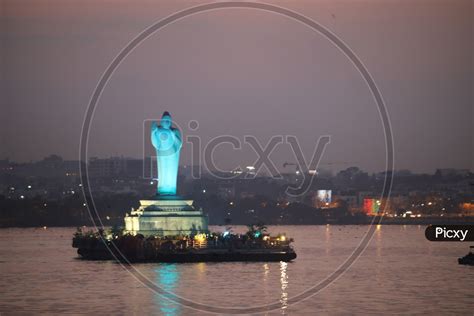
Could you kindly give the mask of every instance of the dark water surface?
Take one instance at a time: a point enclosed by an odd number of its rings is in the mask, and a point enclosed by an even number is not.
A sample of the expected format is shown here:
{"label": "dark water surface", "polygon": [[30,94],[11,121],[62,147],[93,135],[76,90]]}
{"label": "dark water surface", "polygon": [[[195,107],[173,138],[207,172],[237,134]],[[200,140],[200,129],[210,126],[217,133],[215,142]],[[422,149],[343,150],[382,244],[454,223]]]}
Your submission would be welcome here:
{"label": "dark water surface", "polygon": [[[474,267],[458,265],[457,258],[468,253],[469,243],[435,243],[425,240],[423,226],[379,226],[365,252],[344,275],[315,296],[295,305],[288,305],[288,299],[322,280],[339,266],[353,251],[367,230],[368,226],[274,226],[269,228],[272,233],[285,232],[294,239],[298,258],[292,263],[213,263],[167,264],[135,264],[136,268],[159,286],[178,295],[200,303],[228,307],[245,307],[278,301],[280,309],[266,314],[313,315],[317,313],[330,314],[391,314],[406,313],[455,314],[474,315]],[[115,314],[202,315],[207,314],[184,307],[158,295],[139,282],[119,264],[112,262],[94,262],[77,260],[76,250],[71,247],[71,239],[75,228],[18,229],[0,229],[0,314],[26,314],[49,313],[85,314],[96,313]],[[217,231],[222,231],[223,227],[211,227]],[[243,231],[244,227],[236,227],[234,231]]]}

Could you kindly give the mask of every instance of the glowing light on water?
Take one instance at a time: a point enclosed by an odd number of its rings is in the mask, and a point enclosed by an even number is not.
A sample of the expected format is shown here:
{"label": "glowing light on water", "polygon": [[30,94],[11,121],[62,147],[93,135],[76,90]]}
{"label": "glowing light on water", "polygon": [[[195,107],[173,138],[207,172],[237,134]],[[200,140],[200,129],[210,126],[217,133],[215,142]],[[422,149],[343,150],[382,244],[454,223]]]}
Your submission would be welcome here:
{"label": "glowing light on water", "polygon": [[287,269],[288,263],[280,261],[280,276],[281,294],[280,298],[281,308],[282,311],[288,308],[288,294],[287,290],[288,284],[288,278]]}
{"label": "glowing light on water", "polygon": [[264,276],[263,281],[266,282],[268,278],[268,273],[269,275],[270,269],[268,263],[266,263],[263,265],[264,271]]}
{"label": "glowing light on water", "polygon": [[163,293],[162,295],[156,294],[155,298],[156,298],[161,314],[162,315],[172,316],[180,314],[180,305],[170,300],[174,290],[177,286],[179,282],[180,276],[176,264],[163,264],[155,270],[157,272],[158,280],[157,285],[159,286],[169,293]]}

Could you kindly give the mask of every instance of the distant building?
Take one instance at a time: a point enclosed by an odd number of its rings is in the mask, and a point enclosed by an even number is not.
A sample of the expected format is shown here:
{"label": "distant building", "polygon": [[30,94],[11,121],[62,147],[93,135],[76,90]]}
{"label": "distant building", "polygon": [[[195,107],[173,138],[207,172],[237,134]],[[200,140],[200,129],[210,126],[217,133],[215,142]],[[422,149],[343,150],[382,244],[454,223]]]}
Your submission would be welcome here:
{"label": "distant building", "polygon": [[78,160],[64,160],[63,163],[64,172],[66,176],[79,176],[79,167],[80,165]]}
{"label": "distant building", "polygon": [[121,157],[114,157],[102,159],[94,157],[89,160],[88,167],[89,176],[94,177],[109,177],[118,175],[125,174],[126,170],[126,160]]}
{"label": "distant building", "polygon": [[470,170],[468,169],[462,169],[448,168],[445,168],[441,169],[437,169],[435,173],[435,175],[443,177],[456,176],[467,176],[470,174]]}
{"label": "distant building", "polygon": [[363,207],[364,199],[368,198],[372,198],[373,197],[373,193],[369,191],[361,191],[357,193],[357,201],[358,207]]}
{"label": "distant building", "polygon": [[336,201],[344,201],[350,210],[355,209],[358,207],[358,199],[357,195],[343,195],[337,194],[339,195],[334,195],[333,199]]}
{"label": "distant building", "polygon": [[318,190],[312,193],[311,199],[312,205],[312,206],[318,208],[326,208],[330,206],[332,202],[332,190]]}
{"label": "distant building", "polygon": [[231,185],[226,185],[228,186],[219,186],[217,189],[217,194],[220,198],[227,199],[234,199],[236,195],[235,192],[235,186]]}

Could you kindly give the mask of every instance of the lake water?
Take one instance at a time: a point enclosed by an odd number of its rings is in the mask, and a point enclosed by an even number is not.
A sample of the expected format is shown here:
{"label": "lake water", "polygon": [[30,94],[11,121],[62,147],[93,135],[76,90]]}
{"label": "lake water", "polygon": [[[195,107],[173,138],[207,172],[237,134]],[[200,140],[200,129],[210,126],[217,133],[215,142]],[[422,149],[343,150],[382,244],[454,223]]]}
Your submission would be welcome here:
{"label": "lake water", "polygon": [[[295,239],[294,246],[299,258],[289,263],[213,263],[167,264],[136,264],[132,267],[157,286],[194,302],[214,306],[238,308],[276,303],[277,309],[265,313],[269,315],[288,314],[292,315],[335,314],[380,314],[417,313],[474,315],[474,267],[458,265],[457,258],[468,253],[469,243],[435,243],[425,240],[423,226],[379,226],[367,248],[360,257],[342,276],[315,295],[296,304],[289,304],[291,298],[323,280],[341,264],[354,251],[369,226],[275,226],[268,228],[271,233],[285,232]],[[208,314],[168,300],[141,283],[130,270],[115,262],[84,261],[77,259],[76,250],[71,247],[71,239],[75,228],[19,229],[0,229],[0,314],[31,313],[53,313],[82,314],[98,313],[113,314],[204,315]],[[244,227],[235,227],[233,231],[242,232]],[[217,231],[222,231],[223,227],[211,227]]]}

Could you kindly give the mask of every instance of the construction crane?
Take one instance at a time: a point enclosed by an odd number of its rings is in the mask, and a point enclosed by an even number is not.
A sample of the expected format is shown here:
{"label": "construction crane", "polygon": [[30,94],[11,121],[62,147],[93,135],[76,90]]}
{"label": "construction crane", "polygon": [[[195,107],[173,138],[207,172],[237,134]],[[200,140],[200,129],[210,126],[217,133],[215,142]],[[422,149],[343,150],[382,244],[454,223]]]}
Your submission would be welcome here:
{"label": "construction crane", "polygon": [[[319,162],[318,167],[323,166],[342,165],[356,164],[353,162],[330,162],[328,163],[320,163]],[[300,172],[299,167],[300,166],[296,163],[288,162],[284,162],[283,164],[283,168],[287,168],[289,166],[295,166],[296,172],[298,174]],[[309,173],[316,173],[316,170],[309,170]]]}

